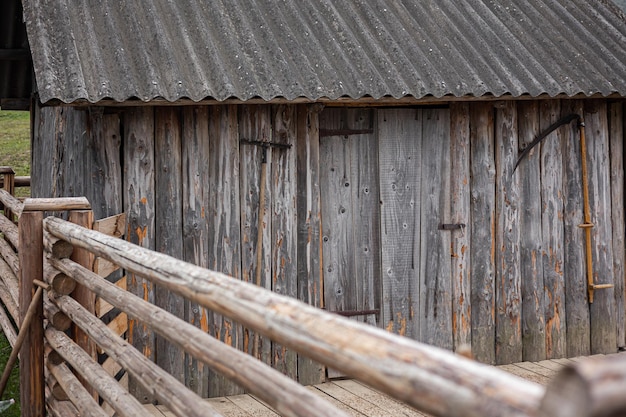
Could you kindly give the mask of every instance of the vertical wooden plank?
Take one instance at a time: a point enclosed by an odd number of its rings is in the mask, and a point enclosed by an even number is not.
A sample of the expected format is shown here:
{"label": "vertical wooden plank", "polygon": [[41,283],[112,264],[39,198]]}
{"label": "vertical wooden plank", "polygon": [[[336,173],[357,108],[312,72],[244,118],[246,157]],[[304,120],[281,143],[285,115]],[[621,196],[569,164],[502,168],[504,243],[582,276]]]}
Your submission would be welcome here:
{"label": "vertical wooden plank", "polygon": [[422,109],[379,109],[377,122],[379,141],[380,188],[381,203],[381,239],[382,289],[383,293],[382,308],[382,324],[388,331],[415,339],[419,337],[420,288],[417,258],[421,252],[419,245],[419,230],[421,183]]}
{"label": "vertical wooden plank", "polygon": [[453,349],[452,316],[451,247],[451,231],[438,229],[440,224],[450,223],[450,122],[448,109],[423,109],[423,115],[421,164],[422,168],[420,235],[421,247],[419,260],[420,268],[420,341],[446,349]]}
{"label": "vertical wooden plank", "polygon": [[613,268],[615,291],[616,329],[617,344],[620,348],[626,346],[626,316],[624,293],[625,287],[624,283],[625,275],[626,247],[624,243],[624,231],[626,230],[624,208],[624,112],[623,102],[609,103],[609,130],[611,169],[611,185],[613,248]]}
{"label": "vertical wooden plank", "polygon": [[477,361],[489,364],[495,364],[495,272],[496,238],[495,233],[496,217],[495,186],[496,178],[494,138],[494,111],[492,103],[474,103],[470,110],[470,164],[471,176],[470,180],[471,196],[470,210],[472,222],[469,227],[470,239],[471,312],[472,334],[472,352]]}
{"label": "vertical wooden plank", "polygon": [[[97,361],[97,348],[95,342],[81,329],[76,325],[72,324],[73,340],[91,357]],[[95,306],[96,299],[95,294],[82,285],[77,284],[75,289],[71,295],[75,300],[89,312],[95,315],[96,311]],[[69,212],[69,221],[87,229],[91,229],[94,221],[94,214],[92,210],[78,210]],[[70,259],[89,270],[93,270],[94,255],[88,251],[77,246],[73,251]],[[93,396],[97,399],[98,395],[95,389],[91,388],[82,377],[78,376],[78,378]]]}
{"label": "vertical wooden plank", "polygon": [[[520,204],[523,208],[520,212],[520,228],[523,232],[520,236],[520,265],[522,300],[522,353],[524,361],[537,361],[545,359],[546,345],[544,311],[544,289],[543,266],[541,254],[542,247],[541,164],[540,166],[540,145],[533,149],[519,165],[515,174],[519,178],[520,186]],[[518,102],[518,129],[520,150],[526,148],[540,132],[539,105],[537,101]]]}
{"label": "vertical wooden plank", "polygon": [[[20,391],[21,415],[25,417],[39,417],[45,415],[44,376],[43,301],[37,307],[20,351]],[[35,279],[43,280],[43,212],[24,211],[21,216],[18,227],[20,247],[18,253],[20,264],[19,296],[20,316],[20,322],[23,322],[27,311],[35,292],[33,281]]]}
{"label": "vertical wooden plank", "polygon": [[[354,258],[354,275],[347,278],[353,282],[349,289],[354,289],[354,294],[344,294],[355,299],[350,302],[356,311],[380,309],[380,208],[378,166],[378,150],[377,137],[372,133],[350,135],[349,140],[350,144],[351,174],[350,183],[348,187],[351,191],[352,234],[353,238],[351,251]],[[371,109],[364,108],[347,110],[348,129],[365,131],[374,127],[374,113]],[[377,326],[377,316],[374,314],[354,316],[358,320]]]}
{"label": "vertical wooden plank", "polygon": [[[350,287],[354,282],[354,259],[352,250],[354,241],[352,223],[352,193],[350,187],[352,176],[351,156],[349,136],[344,136],[325,136],[320,138],[320,181],[323,185],[321,190],[323,269],[324,267],[324,307],[331,312],[352,310],[356,309],[356,305],[351,304],[356,287]],[[325,110],[321,115],[320,128],[326,130],[338,130],[347,125],[346,119],[347,115],[345,109],[334,108]]]}
{"label": "vertical wooden plank", "polygon": [[[126,240],[149,249],[155,250],[155,180],[154,171],[155,167],[154,142],[154,109],[149,107],[140,107],[126,110],[123,117],[124,127],[123,151],[124,169],[124,198],[127,215],[127,223]],[[154,335],[142,322],[130,317],[129,324],[129,342],[151,360],[155,360],[155,346]],[[152,304],[156,300],[153,283],[134,274],[129,274],[128,290]],[[130,391],[141,403],[150,403],[156,400],[153,395],[144,389],[131,377],[129,383]]]}
{"label": "vertical wooden plank", "polygon": [[[585,266],[585,251],[584,232],[577,226],[584,221],[583,210],[583,199],[581,175],[581,156],[579,140],[579,130],[574,122],[566,128],[563,128],[563,148],[564,192],[564,255],[565,307],[567,330],[566,336],[567,340],[566,352],[568,357],[586,356],[590,354],[590,323]],[[578,100],[562,100],[561,111],[562,118],[573,113],[583,116],[583,109],[582,102]]]}
{"label": "vertical wooden plank", "polygon": [[[296,143],[296,105],[281,105],[273,107],[273,142],[292,146],[290,149],[274,148],[271,153],[272,161],[271,165],[272,225],[271,231],[272,281],[272,291],[293,298],[297,298],[297,222],[296,199],[296,150],[293,146]],[[273,367],[292,378],[297,380],[297,357],[296,352],[274,342],[272,346]]]}
{"label": "vertical wooden plank", "polygon": [[[563,173],[562,130],[559,129],[544,139],[541,149],[541,190],[542,212],[541,218],[543,241],[542,260],[544,277],[545,339],[546,345],[545,349],[546,359],[566,357],[565,285],[563,273],[564,255],[564,233],[563,218],[564,214],[563,197]],[[540,130],[543,131],[560,118],[560,103],[556,100],[548,100],[540,102]]]}
{"label": "vertical wooden plank", "polygon": [[54,197],[54,185],[57,178],[54,174],[53,168],[58,157],[56,149],[60,143],[54,139],[58,131],[56,127],[60,107],[44,107],[38,102],[34,110],[35,118],[33,124],[34,128],[31,134],[31,148],[32,160],[38,162],[31,165],[31,196],[41,198]]}
{"label": "vertical wooden plank", "polygon": [[[208,197],[211,184],[209,176],[209,112],[207,106],[185,106],[181,117],[183,121],[182,143],[183,237],[183,259],[187,262],[206,268],[208,264],[208,225],[206,213],[209,203]],[[193,391],[204,397],[208,396],[208,368],[187,354],[185,360],[185,378],[187,386]],[[185,317],[187,321],[208,333],[208,311],[197,304],[185,301]]]}
{"label": "vertical wooden plank", "polygon": [[[63,148],[58,150],[62,152],[61,164],[60,169],[64,170],[65,176],[57,182],[58,191],[63,190],[59,196],[84,196],[91,180],[91,159],[88,155],[87,122],[88,113],[86,111],[77,109],[72,107],[67,107],[63,112],[65,130],[64,135]],[[98,200],[102,198],[102,196],[98,196]]]}
{"label": "vertical wooden plank", "polygon": [[[156,250],[179,259],[183,259],[182,180],[182,142],[180,109],[176,107],[156,107],[155,112],[155,184],[157,192],[155,197],[156,245]],[[170,343],[160,335],[155,338],[157,364],[181,382],[184,382],[184,363],[185,353],[181,348]],[[179,318],[184,318],[184,299],[168,290],[156,287],[155,292],[155,304]]]}
{"label": "vertical wooden plank", "polygon": [[[271,106],[245,106],[240,107],[239,118],[240,160],[241,226],[242,279],[256,285],[258,240],[258,232],[262,233],[260,286],[269,290],[272,288],[271,274],[272,270],[271,253],[271,230],[272,219],[270,207],[273,196],[269,190],[271,163],[271,151],[258,145],[250,144],[244,141],[257,141],[270,142],[272,138]],[[258,358],[268,365],[272,363],[271,352],[271,339],[255,335],[251,329],[243,329],[243,350],[254,355],[254,345],[257,344]],[[260,207],[261,173],[262,169],[266,169],[265,188],[264,216],[260,219]],[[266,151],[268,159],[264,168],[262,164],[263,156]]]}
{"label": "vertical wooden plank", "polygon": [[517,116],[516,103],[511,101],[496,104],[495,128],[497,181],[496,188],[496,217],[497,221],[496,238],[497,245],[496,252],[496,361],[499,364],[522,362],[521,323],[520,237],[519,220],[519,177],[512,175],[518,152]]}
{"label": "vertical wooden plank", "polygon": [[[298,260],[298,299],[308,304],[322,308],[323,296],[322,292],[321,231],[320,170],[319,125],[319,113],[321,109],[319,105],[298,105],[297,110],[297,136],[296,140],[297,168],[297,190],[298,244],[297,252]],[[323,381],[325,367],[321,364],[311,360],[305,356],[298,355],[298,382],[303,385],[314,385]]]}
{"label": "vertical wooden plank", "polygon": [[88,155],[90,168],[89,175],[90,181],[86,182],[85,195],[92,205],[95,219],[100,219],[119,214],[123,211],[122,200],[122,168],[120,158],[120,147],[121,143],[120,130],[120,117],[118,113],[106,113],[102,111],[90,111],[88,115],[87,126]]}
{"label": "vertical wooden plank", "polygon": [[[595,225],[592,231],[593,265],[595,284],[614,284],[613,267],[613,249],[611,243],[612,236],[610,170],[607,103],[602,100],[594,100],[585,102],[585,115],[587,146],[587,158],[589,178],[589,194],[591,210],[591,221]],[[595,290],[594,301],[590,306],[591,332],[591,353],[613,353],[617,351],[615,299],[614,288]]]}
{"label": "vertical wooden plank", "polygon": [[[209,191],[209,200],[211,204],[209,208],[209,268],[233,276],[235,280],[241,278],[240,204],[239,187],[239,141],[236,105],[228,106],[216,106],[210,109],[209,126],[210,145],[209,152],[209,161],[211,184]],[[242,348],[242,328],[227,317],[212,313],[209,321],[210,333],[223,342],[238,349]],[[209,380],[209,393],[211,397],[217,396],[234,395],[243,393],[242,389],[219,374],[211,372]]]}
{"label": "vertical wooden plank", "polygon": [[454,224],[464,224],[462,229],[451,232],[451,249],[452,263],[451,267],[452,285],[452,309],[453,347],[455,351],[471,345],[472,336],[471,317],[470,247],[471,239],[469,225],[471,224],[470,193],[470,116],[469,103],[455,103],[450,105],[450,127],[451,193],[450,222]]}

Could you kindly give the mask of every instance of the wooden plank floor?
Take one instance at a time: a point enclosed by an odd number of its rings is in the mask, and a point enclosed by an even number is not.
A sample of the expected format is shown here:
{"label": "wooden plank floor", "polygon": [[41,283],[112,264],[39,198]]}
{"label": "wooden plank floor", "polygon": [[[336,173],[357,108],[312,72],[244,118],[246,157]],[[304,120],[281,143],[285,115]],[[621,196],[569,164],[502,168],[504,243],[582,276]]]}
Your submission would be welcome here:
{"label": "wooden plank floor", "polygon": [[[428,416],[404,404],[368,387],[360,382],[352,380],[335,380],[307,388],[329,401],[352,416],[359,417],[393,417],[398,416],[415,417]],[[226,417],[274,417],[279,416],[271,408],[253,396],[245,394],[235,396],[215,398],[207,400],[215,409]],[[538,362],[525,362],[508,365],[499,366],[499,368],[528,380],[533,381],[542,385],[547,385],[560,369],[573,362],[582,360],[585,358],[574,358],[570,359],[562,359],[546,360]],[[175,417],[165,406],[146,405],[146,409],[155,417]],[[620,353],[614,355],[622,355],[626,353]]]}

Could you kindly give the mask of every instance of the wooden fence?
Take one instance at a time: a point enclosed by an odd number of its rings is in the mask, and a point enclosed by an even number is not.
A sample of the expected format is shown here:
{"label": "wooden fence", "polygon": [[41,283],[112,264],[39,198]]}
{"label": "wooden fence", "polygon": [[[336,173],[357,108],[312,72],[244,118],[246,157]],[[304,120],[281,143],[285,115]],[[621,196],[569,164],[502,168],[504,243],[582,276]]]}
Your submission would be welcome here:
{"label": "wooden fence", "polygon": [[[626,360],[620,359],[582,363],[566,369],[547,390],[492,367],[321,310],[211,270],[205,269],[90,229],[94,219],[85,198],[29,199],[22,202],[0,189],[0,202],[10,215],[0,215],[0,297],[5,308],[0,310],[0,325],[13,346],[21,333],[26,335],[20,353],[22,417],[53,415],[135,416],[144,414],[141,402],[97,361],[98,348],[129,374],[132,381],[178,416],[219,416],[204,400],[125,341],[95,314],[96,296],[128,315],[203,364],[266,402],[283,416],[346,416],[343,412],[284,375],[252,357],[225,344],[205,332],[104,279],[91,270],[95,259],[104,259],[123,268],[130,279],[141,278],[238,323],[300,353],[340,371],[418,409],[439,416],[488,416],[601,415],[626,410]],[[22,323],[33,297],[36,305],[31,325],[14,328],[13,323]],[[69,211],[68,221],[43,213]],[[563,415],[563,402],[577,404]],[[44,288],[44,298],[38,300],[36,287]]]}

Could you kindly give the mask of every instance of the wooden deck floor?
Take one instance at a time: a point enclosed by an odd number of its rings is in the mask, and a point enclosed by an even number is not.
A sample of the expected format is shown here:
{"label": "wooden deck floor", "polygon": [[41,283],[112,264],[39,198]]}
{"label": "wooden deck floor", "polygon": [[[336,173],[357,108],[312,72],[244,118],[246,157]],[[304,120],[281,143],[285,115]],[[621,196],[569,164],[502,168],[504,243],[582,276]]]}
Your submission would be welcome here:
{"label": "wooden deck floor", "polygon": [[[406,405],[395,400],[354,380],[335,380],[307,388],[326,399],[352,416],[361,417],[394,417],[398,416],[413,417],[428,416]],[[207,400],[214,408],[226,417],[255,417],[278,416],[272,409],[250,394],[227,397],[213,398]],[[525,362],[501,366],[499,368],[528,380],[547,385],[553,376],[562,368],[568,364],[577,361],[584,360],[584,358],[574,358],[572,359],[562,359],[546,360],[538,362]],[[156,417],[174,417],[164,406],[147,405],[147,409]]]}

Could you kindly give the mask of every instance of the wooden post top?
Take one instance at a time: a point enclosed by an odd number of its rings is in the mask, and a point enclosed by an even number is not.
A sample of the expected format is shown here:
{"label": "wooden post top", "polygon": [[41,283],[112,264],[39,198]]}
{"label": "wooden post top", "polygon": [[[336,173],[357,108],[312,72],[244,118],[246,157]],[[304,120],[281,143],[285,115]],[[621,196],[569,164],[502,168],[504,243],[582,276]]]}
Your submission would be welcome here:
{"label": "wooden post top", "polygon": [[62,197],[60,198],[25,198],[23,205],[23,211],[54,211],[77,210],[90,210],[91,206],[86,197]]}

